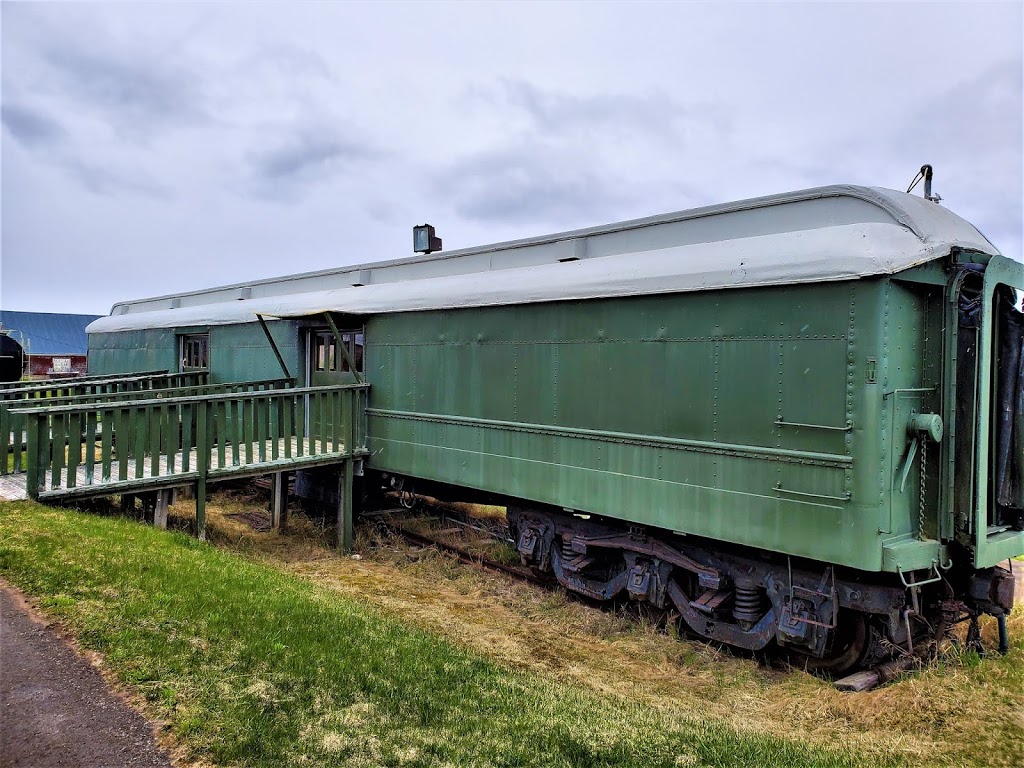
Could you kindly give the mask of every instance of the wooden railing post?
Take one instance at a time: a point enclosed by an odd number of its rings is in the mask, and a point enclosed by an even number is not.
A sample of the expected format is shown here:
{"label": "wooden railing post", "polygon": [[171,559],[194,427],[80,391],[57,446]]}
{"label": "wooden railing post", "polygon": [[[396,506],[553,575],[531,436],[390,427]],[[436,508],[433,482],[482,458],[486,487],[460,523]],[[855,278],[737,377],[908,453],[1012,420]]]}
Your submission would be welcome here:
{"label": "wooden railing post", "polygon": [[211,448],[210,440],[209,410],[211,406],[210,401],[201,401],[196,404],[198,411],[198,422],[196,438],[197,457],[196,459],[198,475],[196,490],[196,507],[197,535],[200,540],[206,540],[206,482],[209,465]]}
{"label": "wooden railing post", "polygon": [[26,419],[27,455],[26,489],[28,497],[34,500],[37,499],[42,482],[41,478],[45,478],[45,469],[43,469],[40,455],[41,449],[37,423],[38,419],[30,417]]}
{"label": "wooden railing post", "polygon": [[[9,412],[9,406],[4,402],[0,402],[0,474],[7,474],[8,455],[12,452],[16,453],[20,452],[20,447],[16,444],[21,442],[21,436],[15,428],[14,420]],[[12,453],[12,462],[16,461]]]}
{"label": "wooden railing post", "polygon": [[361,413],[363,410],[363,400],[365,389],[362,388],[354,391],[350,400],[350,422],[351,420],[350,432],[351,446],[348,453],[352,454],[358,448],[362,448],[361,421]]}
{"label": "wooden railing post", "polygon": [[8,474],[8,461],[11,462],[11,473],[19,473],[25,469],[22,454],[25,448],[27,420],[23,415],[11,412],[12,408],[23,404],[16,401],[2,401],[0,405],[0,474]]}
{"label": "wooden railing post", "polygon": [[347,390],[345,393],[346,416],[345,451],[347,455],[352,456],[356,447],[356,432],[355,415],[356,409],[355,404],[359,394],[359,390]]}
{"label": "wooden railing post", "polygon": [[43,419],[44,422],[48,420],[51,422],[49,440],[51,457],[50,458],[50,468],[51,476],[49,485],[52,490],[60,487],[61,473],[64,467],[65,461],[66,427],[64,415],[62,414],[48,419]]}

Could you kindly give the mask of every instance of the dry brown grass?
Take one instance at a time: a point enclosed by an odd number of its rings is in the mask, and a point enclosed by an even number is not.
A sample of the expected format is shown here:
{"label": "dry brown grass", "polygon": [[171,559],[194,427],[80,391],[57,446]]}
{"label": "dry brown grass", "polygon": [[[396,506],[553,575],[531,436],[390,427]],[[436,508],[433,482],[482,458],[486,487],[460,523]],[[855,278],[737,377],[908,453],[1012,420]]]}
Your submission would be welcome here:
{"label": "dry brown grass", "polygon": [[457,502],[445,505],[456,511],[466,513],[478,518],[491,519],[504,519],[506,511],[504,507],[499,506],[472,504]]}
{"label": "dry brown grass", "polygon": [[[571,686],[584,686],[606,695],[643,702],[672,716],[709,718],[742,730],[767,731],[820,744],[846,744],[870,754],[895,749],[913,765],[1024,765],[1024,613],[1018,609],[1008,623],[1015,643],[1008,657],[987,659],[979,664],[972,657],[954,658],[866,694],[842,694],[825,682],[797,670],[774,669],[707,644],[680,639],[656,626],[656,621],[595,608],[564,594],[467,567],[431,550],[419,549],[365,527],[358,529],[357,556],[341,558],[328,548],[332,531],[293,510],[288,533],[259,532],[226,515],[266,507],[262,495],[219,494],[208,507],[208,524],[216,543],[358,599],[509,666],[534,670]],[[190,501],[171,510],[188,519],[194,512]],[[993,621],[983,627],[988,647],[995,647]]]}

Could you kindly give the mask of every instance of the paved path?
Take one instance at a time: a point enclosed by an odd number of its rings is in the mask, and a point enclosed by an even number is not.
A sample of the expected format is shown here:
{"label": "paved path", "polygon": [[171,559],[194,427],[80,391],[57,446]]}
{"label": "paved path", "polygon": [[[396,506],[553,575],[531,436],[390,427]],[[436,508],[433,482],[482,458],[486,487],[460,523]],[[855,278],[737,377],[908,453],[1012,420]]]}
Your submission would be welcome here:
{"label": "paved path", "polygon": [[108,689],[101,675],[33,615],[18,595],[0,583],[0,768],[171,768],[168,756],[157,746],[149,722]]}

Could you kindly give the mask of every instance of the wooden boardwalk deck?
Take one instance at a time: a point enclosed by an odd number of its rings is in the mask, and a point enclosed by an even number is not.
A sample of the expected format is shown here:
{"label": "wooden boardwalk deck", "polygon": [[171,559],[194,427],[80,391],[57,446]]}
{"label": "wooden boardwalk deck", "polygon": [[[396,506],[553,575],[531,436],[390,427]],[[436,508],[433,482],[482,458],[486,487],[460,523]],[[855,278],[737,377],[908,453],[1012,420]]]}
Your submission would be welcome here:
{"label": "wooden boardwalk deck", "polygon": [[5,501],[11,501],[24,500],[28,497],[26,486],[26,476],[24,472],[16,474],[0,475],[0,500]]}
{"label": "wooden boardwalk deck", "polygon": [[[46,471],[45,490],[40,490],[39,499],[65,498],[107,495],[143,487],[150,489],[190,484],[198,479],[198,452],[194,447],[190,452],[186,470],[183,455],[180,451],[169,460],[166,456],[159,455],[154,469],[153,456],[147,455],[140,460],[133,458],[126,460],[123,475],[120,461],[111,461],[109,477],[103,478],[101,464],[97,461],[90,471],[84,464],[77,467],[73,484],[69,484],[67,467],[59,473],[55,485],[52,471]],[[276,449],[272,440],[264,440],[264,460],[260,460],[259,444],[241,445],[236,452],[231,445],[225,445],[223,463],[217,447],[210,451],[207,475],[211,479],[252,476],[303,467],[337,463],[351,457],[343,445],[330,446],[335,450],[326,450],[327,446],[315,445],[307,438],[302,438],[278,439]],[[25,472],[0,476],[0,500],[18,500],[28,498]]]}
{"label": "wooden boardwalk deck", "polygon": [[[24,421],[22,426],[0,419],[0,435],[12,438],[6,445],[20,459],[23,442],[26,472],[0,475],[0,499],[32,498],[41,501],[65,501],[110,495],[147,496],[146,505],[154,498],[154,519],[166,519],[166,509],[173,487],[195,486],[197,536],[205,539],[205,508],[208,482],[272,474],[274,515],[284,515],[287,472],[320,466],[338,466],[339,494],[337,510],[339,548],[350,549],[352,539],[352,483],[366,455],[365,407],[369,385],[363,383],[313,387],[262,388],[263,382],[215,385],[232,391],[211,394],[175,393],[171,396],[123,394],[115,400],[13,409],[1,413]],[[10,450],[2,458],[5,464],[11,457]],[[23,433],[27,440],[13,440]]]}

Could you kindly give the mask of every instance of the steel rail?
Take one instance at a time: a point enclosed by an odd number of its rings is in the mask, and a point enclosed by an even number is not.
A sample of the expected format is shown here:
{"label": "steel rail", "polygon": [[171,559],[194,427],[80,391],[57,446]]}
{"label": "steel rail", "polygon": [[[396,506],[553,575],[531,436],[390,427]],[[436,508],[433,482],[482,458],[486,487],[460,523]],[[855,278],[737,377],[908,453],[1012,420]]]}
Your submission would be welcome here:
{"label": "steel rail", "polygon": [[434,547],[441,551],[455,556],[458,560],[467,564],[478,566],[484,570],[509,575],[539,586],[550,587],[558,584],[554,578],[546,579],[530,571],[500,563],[484,556],[473,553],[461,547],[435,539],[418,532],[413,531],[391,519],[384,517],[378,517],[377,522],[389,531],[402,538],[421,546]]}

